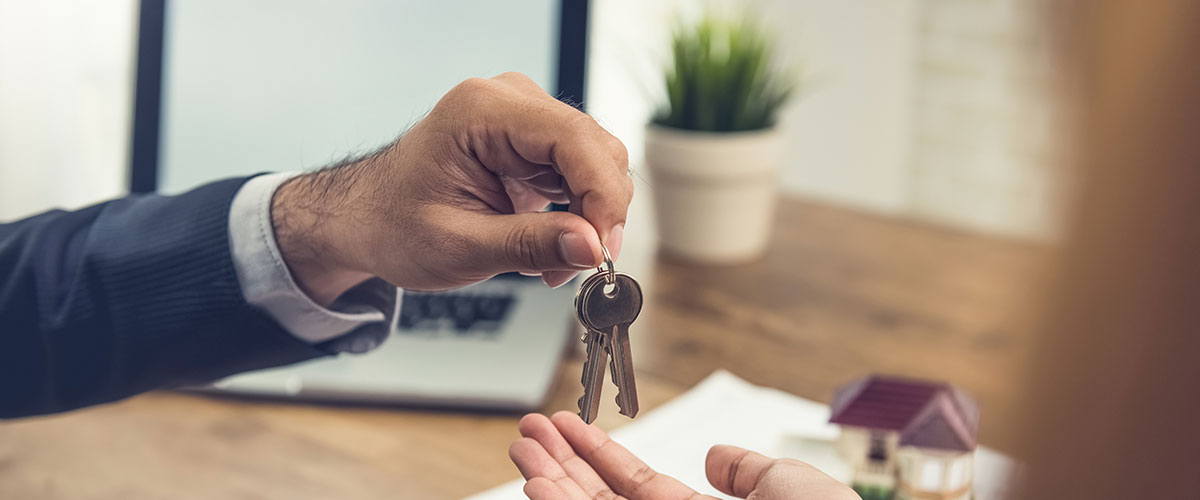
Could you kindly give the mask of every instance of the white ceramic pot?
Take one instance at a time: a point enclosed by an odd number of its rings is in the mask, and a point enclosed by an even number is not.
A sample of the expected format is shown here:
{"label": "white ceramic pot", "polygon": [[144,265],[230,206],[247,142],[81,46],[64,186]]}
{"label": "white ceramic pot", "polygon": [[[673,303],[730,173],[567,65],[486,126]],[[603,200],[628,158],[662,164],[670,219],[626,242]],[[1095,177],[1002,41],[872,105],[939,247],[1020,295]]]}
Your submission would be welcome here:
{"label": "white ceramic pot", "polygon": [[651,125],[646,130],[646,164],[650,173],[653,197],[655,202],[661,249],[668,254],[698,263],[711,264],[732,264],[753,260],[763,254],[770,239],[778,188],[778,174],[782,156],[782,136],[777,129],[728,133],[696,132]]}

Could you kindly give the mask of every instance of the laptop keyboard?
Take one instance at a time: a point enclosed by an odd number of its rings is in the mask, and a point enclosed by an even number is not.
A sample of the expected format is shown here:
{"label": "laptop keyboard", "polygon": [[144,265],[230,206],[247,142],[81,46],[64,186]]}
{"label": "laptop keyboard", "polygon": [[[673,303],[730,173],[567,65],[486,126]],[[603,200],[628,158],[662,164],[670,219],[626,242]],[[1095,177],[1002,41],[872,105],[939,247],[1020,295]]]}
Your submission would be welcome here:
{"label": "laptop keyboard", "polygon": [[400,315],[396,332],[399,335],[414,335],[495,336],[516,303],[516,295],[509,293],[441,292],[434,293],[405,291],[402,300]]}

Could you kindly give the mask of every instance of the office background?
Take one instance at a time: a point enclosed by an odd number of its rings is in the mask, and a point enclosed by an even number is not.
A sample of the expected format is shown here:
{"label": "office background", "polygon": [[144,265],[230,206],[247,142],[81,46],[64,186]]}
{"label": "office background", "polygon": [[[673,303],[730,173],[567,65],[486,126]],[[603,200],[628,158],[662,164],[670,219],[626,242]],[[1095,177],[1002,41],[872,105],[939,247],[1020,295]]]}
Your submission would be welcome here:
{"label": "office background", "polygon": [[[626,143],[638,173],[620,268],[640,279],[649,293],[636,351],[647,409],[680,394],[718,366],[751,380],[820,401],[864,369],[954,381],[977,394],[987,407],[986,443],[1012,443],[1025,379],[1013,367],[1027,360],[1034,332],[1009,318],[1028,293],[1042,245],[1020,241],[1053,239],[1062,189],[1053,138],[1064,136],[1058,130],[1045,14],[1034,0],[660,0],[592,0],[587,110]],[[182,476],[202,495],[207,487],[320,495],[325,491],[441,491],[412,497],[456,497],[492,486],[515,475],[503,452],[514,433],[515,418],[450,412],[382,411],[302,405],[244,404],[160,392],[96,410],[7,426],[9,450],[22,459],[17,487],[128,488],[120,470],[148,476],[137,492],[173,491]],[[788,155],[780,175],[783,191],[772,245],[763,260],[745,266],[697,268],[654,256],[653,186],[642,164],[644,126],[658,96],[672,20],[715,6],[752,5],[780,38],[783,53],[803,74],[801,91],[783,113]],[[54,206],[75,207],[126,192],[137,0],[0,0],[0,222]],[[339,113],[358,112],[337,103],[356,88],[332,78],[322,82],[331,92],[302,101],[309,113],[326,113],[332,126],[303,140],[304,151],[282,151],[269,162],[223,148],[166,150],[167,160],[224,175],[265,169],[317,167],[336,156],[376,145],[338,141]],[[423,41],[422,23],[400,22],[388,40],[410,40],[403,51],[372,38],[339,41],[348,57],[397,62],[388,71],[417,73],[437,58],[476,57]],[[454,81],[434,86],[405,89],[406,104],[389,103],[370,124],[379,142],[418,118]],[[311,5],[373,17],[371,25],[389,28],[386,18],[433,4],[424,1],[304,1]],[[582,361],[575,355],[556,376],[561,382],[546,410],[574,407]],[[196,460],[161,460],[159,435],[187,438],[171,447]],[[166,173],[163,189],[176,192],[204,179]],[[208,131],[221,125],[220,109],[236,102],[185,103],[213,112]],[[285,461],[297,447],[315,444],[320,461]],[[227,453],[248,427],[263,445]],[[304,469],[319,463],[322,474],[261,474],[262,470]],[[103,439],[135,444],[114,457]],[[481,77],[507,69],[480,63]],[[262,24],[265,39],[287,26]],[[449,471],[461,464],[473,471],[468,479]],[[256,0],[249,9],[282,4],[279,0]],[[252,134],[238,133],[246,145],[263,146]],[[239,60],[232,67],[254,71],[253,60]],[[274,105],[305,98],[284,93]],[[79,449],[64,453],[55,443],[71,443]],[[431,449],[439,460],[420,456]]]}

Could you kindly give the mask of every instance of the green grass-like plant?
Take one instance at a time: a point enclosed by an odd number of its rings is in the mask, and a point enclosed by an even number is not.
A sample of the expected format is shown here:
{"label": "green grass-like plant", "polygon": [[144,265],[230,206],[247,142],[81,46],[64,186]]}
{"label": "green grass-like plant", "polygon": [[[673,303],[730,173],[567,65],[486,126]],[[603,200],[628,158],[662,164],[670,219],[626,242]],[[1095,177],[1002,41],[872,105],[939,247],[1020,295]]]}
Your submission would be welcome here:
{"label": "green grass-like plant", "polygon": [[888,488],[876,485],[870,485],[856,484],[851,487],[864,500],[892,500],[894,497],[894,491],[892,488]]}
{"label": "green grass-like plant", "polygon": [[658,125],[685,130],[723,132],[748,131],[770,128],[775,124],[779,111],[795,89],[795,79],[773,63],[775,41],[765,33],[762,27],[745,14],[739,19],[726,19],[709,12],[692,24],[678,23],[673,31],[671,44],[672,60],[667,69],[665,78],[667,101],[651,120]]}

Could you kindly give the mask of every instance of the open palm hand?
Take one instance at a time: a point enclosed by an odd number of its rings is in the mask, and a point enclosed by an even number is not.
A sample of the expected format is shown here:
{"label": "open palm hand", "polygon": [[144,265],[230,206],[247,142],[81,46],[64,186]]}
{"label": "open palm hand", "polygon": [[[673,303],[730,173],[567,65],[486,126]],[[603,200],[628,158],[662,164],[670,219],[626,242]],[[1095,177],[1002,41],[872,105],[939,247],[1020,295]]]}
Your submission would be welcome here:
{"label": "open palm hand", "polygon": [[[519,429],[522,437],[510,445],[509,454],[527,481],[523,491],[531,500],[615,500],[688,500],[715,499],[708,495],[703,495],[674,478],[656,472],[598,428],[584,423],[575,414],[560,412],[549,418],[539,414],[526,415],[520,422]],[[807,464],[793,459],[773,459],[751,451],[731,446],[717,445],[709,451],[706,462],[706,474],[710,483],[722,493],[753,500],[859,500],[858,496],[848,487]]]}

